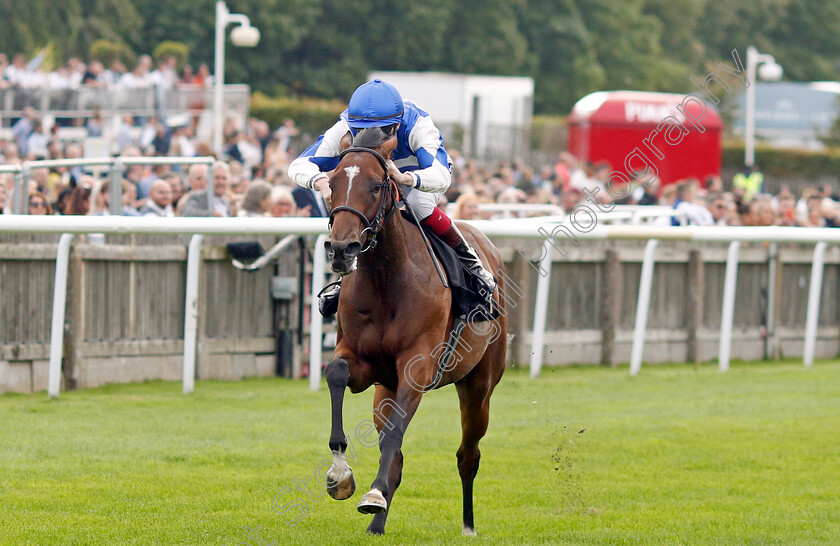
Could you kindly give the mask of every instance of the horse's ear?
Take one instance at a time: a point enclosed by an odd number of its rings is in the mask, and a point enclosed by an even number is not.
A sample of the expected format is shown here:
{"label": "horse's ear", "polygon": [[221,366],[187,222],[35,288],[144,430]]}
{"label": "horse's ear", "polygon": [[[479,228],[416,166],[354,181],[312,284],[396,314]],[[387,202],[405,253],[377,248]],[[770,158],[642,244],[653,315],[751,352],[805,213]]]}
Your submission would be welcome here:
{"label": "horse's ear", "polygon": [[382,143],[380,147],[382,157],[388,158],[397,146],[398,140],[396,135],[393,135]]}
{"label": "horse's ear", "polygon": [[349,131],[340,139],[340,151],[343,151],[348,148],[352,146],[353,137],[351,132]]}

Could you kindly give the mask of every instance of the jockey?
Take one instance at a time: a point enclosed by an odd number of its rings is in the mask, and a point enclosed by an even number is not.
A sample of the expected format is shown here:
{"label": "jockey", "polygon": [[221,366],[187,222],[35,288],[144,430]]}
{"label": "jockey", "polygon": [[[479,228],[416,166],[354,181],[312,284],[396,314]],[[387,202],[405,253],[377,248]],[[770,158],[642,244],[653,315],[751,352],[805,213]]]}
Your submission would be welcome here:
{"label": "jockey", "polygon": [[[494,276],[484,268],[478,256],[449,217],[436,206],[440,197],[450,187],[452,162],[444,147],[443,138],[427,113],[410,101],[404,101],[395,87],[377,78],[358,87],[351,97],[348,107],[340,116],[339,120],[288,166],[288,175],[301,187],[318,190],[327,201],[331,193],[329,182],[331,172],[338,165],[341,138],[347,133],[370,127],[380,127],[388,134],[397,134],[398,143],[388,162],[390,175],[394,181],[406,187],[406,200],[422,224],[453,248],[467,270],[480,279],[487,289],[487,300],[491,298],[496,285]],[[319,306],[324,316],[331,316],[337,307],[340,285],[336,284],[334,289],[323,295]]]}

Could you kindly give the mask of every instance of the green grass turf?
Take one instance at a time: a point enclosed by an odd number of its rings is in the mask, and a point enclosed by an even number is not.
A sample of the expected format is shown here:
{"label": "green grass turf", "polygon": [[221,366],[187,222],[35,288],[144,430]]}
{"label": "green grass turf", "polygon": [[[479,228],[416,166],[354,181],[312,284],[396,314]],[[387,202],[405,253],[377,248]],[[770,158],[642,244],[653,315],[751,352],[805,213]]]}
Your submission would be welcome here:
{"label": "green grass turf", "polygon": [[[646,366],[638,377],[629,377],[627,370],[586,367],[547,370],[534,382],[523,369],[508,369],[492,400],[490,429],[482,444],[483,456],[476,486],[476,538],[461,536],[461,493],[454,455],[460,440],[457,397],[452,387],[426,395],[404,441],[405,471],[384,538],[364,535],[369,519],[354,508],[375,475],[379,450],[357,445],[357,492],[349,501],[308,500],[306,514],[295,527],[285,523],[297,510],[278,515],[270,505],[275,493],[313,476],[318,462],[328,459],[329,405],[327,390],[309,393],[307,382],[277,379],[197,383],[195,395],[182,396],[179,383],[154,382],[63,393],[53,402],[45,394],[0,396],[0,544],[246,544],[245,526],[260,526],[265,544],[679,544],[838,544],[840,535],[840,362],[819,362],[811,369],[788,363],[735,364],[729,373],[720,375],[712,365]],[[370,418],[372,391],[346,398],[345,423],[350,437],[356,424]],[[310,479],[314,496],[322,489]]]}

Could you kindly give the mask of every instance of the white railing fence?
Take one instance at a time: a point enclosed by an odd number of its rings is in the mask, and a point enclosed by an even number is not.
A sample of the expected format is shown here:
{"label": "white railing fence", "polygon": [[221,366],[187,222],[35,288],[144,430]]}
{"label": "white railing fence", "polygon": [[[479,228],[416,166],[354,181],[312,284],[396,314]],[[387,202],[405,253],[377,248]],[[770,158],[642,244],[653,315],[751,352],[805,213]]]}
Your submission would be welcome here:
{"label": "white railing fence", "polygon": [[[596,205],[585,202],[581,203],[598,218],[598,223],[640,225],[661,218],[676,218],[681,225],[687,225],[687,219],[684,212],[678,211],[669,206],[651,205]],[[478,203],[478,210],[484,218],[491,214],[494,220],[505,219],[530,219],[538,221],[562,221],[568,216],[560,206],[549,204],[517,203]],[[446,208],[447,214],[453,216],[455,212],[455,203],[449,203]]]}

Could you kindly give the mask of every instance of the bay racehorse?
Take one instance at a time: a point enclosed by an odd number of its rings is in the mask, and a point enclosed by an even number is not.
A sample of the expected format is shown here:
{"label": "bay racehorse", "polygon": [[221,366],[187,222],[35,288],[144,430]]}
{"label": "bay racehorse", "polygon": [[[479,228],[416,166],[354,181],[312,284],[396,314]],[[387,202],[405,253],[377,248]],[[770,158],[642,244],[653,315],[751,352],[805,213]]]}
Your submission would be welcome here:
{"label": "bay racehorse", "polygon": [[462,440],[456,455],[463,493],[463,534],[475,534],[473,511],[473,483],[479,467],[479,442],[487,430],[490,398],[504,371],[507,336],[505,313],[503,262],[490,240],[466,223],[458,225],[487,268],[496,274],[498,286],[493,297],[500,313],[497,319],[466,323],[452,358],[439,361],[454,321],[451,291],[443,285],[418,228],[397,212],[399,191],[389,176],[386,162],[397,143],[396,137],[388,138],[378,127],[360,131],[353,139],[349,132],[342,141],[340,160],[330,179],[331,195],[330,233],[326,245],[333,271],[344,276],[338,310],[338,333],[334,357],[325,372],[331,398],[332,424],[329,444],[334,460],[327,474],[327,492],[338,501],[351,497],[356,485],[344,454],[347,446],[342,417],[345,388],[356,394],[375,384],[374,417],[381,454],[377,476],[357,507],[360,512],[375,514],[368,528],[369,533],[383,534],[392,499],[401,479],[404,458],[401,449],[404,434],[425,391],[454,383],[460,400]]}

